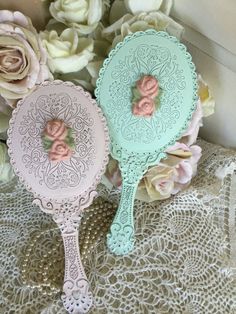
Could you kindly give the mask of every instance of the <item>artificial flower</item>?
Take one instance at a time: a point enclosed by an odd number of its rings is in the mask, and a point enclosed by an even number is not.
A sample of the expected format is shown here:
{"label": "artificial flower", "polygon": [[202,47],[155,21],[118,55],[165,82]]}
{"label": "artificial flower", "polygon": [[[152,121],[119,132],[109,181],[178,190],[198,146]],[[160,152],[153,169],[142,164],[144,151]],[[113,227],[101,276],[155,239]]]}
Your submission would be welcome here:
{"label": "artificial flower", "polygon": [[0,68],[0,94],[7,100],[10,105],[15,105],[16,101],[30,93],[36,85],[46,80],[51,76],[46,65],[46,53],[43,48],[39,37],[29,18],[19,12],[13,12],[6,10],[0,10]]}
{"label": "artificial flower", "polygon": [[202,112],[202,106],[200,100],[197,102],[197,106],[195,112],[194,112],[190,123],[187,129],[182,136],[183,137],[179,140],[189,146],[196,142],[200,127],[203,125],[202,120],[203,115]]}
{"label": "artificial flower", "polygon": [[136,84],[137,88],[139,92],[142,96],[146,96],[151,98],[153,99],[158,95],[159,85],[158,87],[158,82],[154,76],[148,75],[144,75]]}
{"label": "artificial flower", "polygon": [[96,29],[97,26],[102,17],[104,9],[104,5],[102,0],[56,0],[51,3],[49,8],[50,12],[54,19],[62,23],[67,25],[67,26],[76,28],[79,34],[89,34]]}
{"label": "artificial flower", "polygon": [[[201,155],[201,149],[198,145],[193,145],[189,147],[183,143],[177,142],[166,150],[167,158],[160,161],[158,165],[149,168],[149,169],[143,177],[139,184],[138,189],[136,194],[136,198],[141,200],[150,202],[150,201],[166,199],[184,189],[190,185],[192,178],[197,174],[197,165]],[[110,157],[110,158],[105,175],[107,180],[114,186],[120,188],[122,184],[121,173],[119,169],[117,161]],[[110,185],[104,180],[102,181],[108,186]]]}
{"label": "artificial flower", "polygon": [[174,180],[175,184],[172,194],[175,194],[182,190],[189,185],[192,179],[197,173],[197,165],[201,157],[201,148],[197,145],[188,146],[180,142],[176,142],[173,146],[168,148],[166,152],[167,152],[168,156],[167,160],[167,164],[171,165],[175,162],[174,158],[177,158],[178,162],[175,167],[177,174]]}
{"label": "artificial flower", "polygon": [[[48,152],[50,160],[58,160],[58,161],[66,159],[70,157],[75,147],[75,143],[74,138],[72,134],[72,129],[67,126],[64,121],[58,119],[54,119],[48,121],[42,134],[42,142],[44,149]],[[72,151],[67,151],[67,148]]]}
{"label": "artificial flower", "polygon": [[156,11],[160,9],[161,5],[163,0],[150,0],[146,1],[140,0],[124,0],[125,5],[128,11],[135,15],[136,14],[143,12],[147,12]]}
{"label": "artificial flower", "polygon": [[143,97],[135,103],[133,105],[132,109],[132,113],[136,116],[146,117],[150,117],[153,115],[155,108],[155,104],[154,100],[150,97]]}
{"label": "artificial flower", "polygon": [[47,122],[46,127],[44,131],[44,134],[48,139],[53,141],[57,139],[60,140],[65,140],[66,137],[68,133],[68,129],[65,124],[64,121],[56,119],[55,119]]}
{"label": "artificial flower", "polygon": [[150,0],[146,1],[140,0],[115,0],[112,5],[109,18],[110,24],[112,24],[121,18],[128,13],[130,13],[134,15],[145,12],[151,12],[161,10],[165,15],[169,15],[173,2],[172,0]]}
{"label": "artificial flower", "polygon": [[104,28],[102,24],[100,23],[99,25],[93,33],[92,37],[94,41],[94,53],[95,55],[92,61],[89,62],[86,68],[91,78],[91,83],[95,89],[96,86],[96,82],[98,78],[99,74],[99,72],[103,64],[104,60],[107,56],[110,48],[110,44],[107,40],[102,37],[102,32]]}
{"label": "artificial flower", "polygon": [[214,112],[215,105],[215,101],[211,94],[211,93],[208,86],[204,80],[202,79],[201,75],[198,75],[198,84],[199,88],[198,89],[198,93],[200,100],[202,108],[203,113],[203,117],[207,117],[213,114]]}
{"label": "artificial flower", "polygon": [[100,69],[102,66],[104,60],[107,56],[109,50],[110,44],[108,41],[103,38],[101,34],[103,29],[103,24],[102,26],[101,22],[94,32],[89,37],[93,39],[94,47],[93,51],[94,55],[94,58],[88,62],[87,66],[81,70],[76,72],[65,73],[58,75],[57,73],[56,78],[65,81],[72,81],[74,84],[83,86],[87,91],[93,92],[96,86],[96,82],[99,74]]}
{"label": "artificial flower", "polygon": [[[104,183],[109,186],[109,182],[113,185],[109,187],[113,188],[111,187],[113,186],[117,188],[120,188],[122,183],[121,173],[119,168],[118,161],[114,159],[110,156],[109,157],[109,161],[106,169],[105,176],[108,180],[109,181]],[[104,180],[102,181],[104,182]]]}
{"label": "artificial flower", "polygon": [[7,151],[7,147],[5,143],[0,142],[0,181],[5,182],[6,182],[10,180],[14,177],[14,173],[12,168],[10,164],[9,157]]}
{"label": "artificial flower", "polygon": [[72,155],[72,151],[69,146],[64,142],[66,141],[56,140],[53,143],[51,148],[49,152],[49,159],[52,161],[60,162],[61,161],[69,159]]}
{"label": "artificial flower", "polygon": [[103,30],[103,36],[107,39],[112,43],[112,47],[115,47],[117,43],[123,40],[126,35],[134,33],[138,31],[145,31],[149,29],[154,29],[157,31],[166,31],[170,34],[176,36],[177,38],[181,38],[183,31],[183,27],[172,19],[166,15],[159,11],[155,12],[143,13],[136,15],[126,14],[121,18],[117,21]]}
{"label": "artificial flower", "polygon": [[160,164],[156,166],[151,168],[144,176],[140,183],[136,197],[141,200],[150,201],[165,199],[170,197],[173,189],[174,189],[174,179],[177,173],[175,168],[163,163],[158,163]]}
{"label": "artificial flower", "polygon": [[87,66],[88,62],[92,60],[94,56],[93,49],[94,47],[92,39],[79,37],[77,31],[71,28],[66,28],[59,37],[55,30],[50,31],[45,31],[40,33],[44,47],[45,47],[48,55],[48,66],[52,72],[63,73],[67,73],[79,71]]}
{"label": "artificial flower", "polygon": [[169,148],[167,151],[167,158],[163,160],[156,166],[150,168],[144,176],[139,185],[138,190],[136,197],[141,200],[146,201],[150,201],[166,199],[184,189],[190,185],[192,178],[196,175],[197,169],[197,164],[201,156],[201,148],[196,145],[189,147],[182,143],[177,142],[174,146]]}

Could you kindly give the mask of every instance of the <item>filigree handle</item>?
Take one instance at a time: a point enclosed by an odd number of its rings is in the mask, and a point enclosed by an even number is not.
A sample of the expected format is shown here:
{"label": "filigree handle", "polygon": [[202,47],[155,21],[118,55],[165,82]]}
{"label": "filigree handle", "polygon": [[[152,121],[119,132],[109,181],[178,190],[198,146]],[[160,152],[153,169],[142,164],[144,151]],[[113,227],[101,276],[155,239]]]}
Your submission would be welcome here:
{"label": "filigree handle", "polygon": [[45,199],[35,198],[33,203],[39,206],[41,210],[52,215],[53,220],[55,221],[59,228],[63,239],[65,255],[65,269],[63,291],[62,300],[65,308],[69,313],[76,314],[80,314],[87,313],[93,305],[93,300],[88,281],[80,258],[79,243],[79,227],[83,213],[83,209],[89,206],[97,193],[97,192],[93,190],[86,196],[88,198],[80,199],[79,206],[75,203],[68,202],[60,203],[52,203]]}
{"label": "filigree handle", "polygon": [[111,252],[117,255],[124,255],[129,253],[133,249],[134,245],[134,229],[133,208],[134,200],[137,188],[137,184],[130,185],[124,182],[122,186],[121,198],[117,212],[111,226],[110,232],[107,236],[107,245]]}
{"label": "filigree handle", "polygon": [[65,254],[65,270],[63,290],[62,300],[65,308],[69,313],[78,314],[87,313],[90,309],[93,303],[92,294],[89,289],[89,284],[81,262],[80,255],[78,240],[78,231],[76,230],[71,233],[66,233],[62,232]]}
{"label": "filigree handle", "polygon": [[57,224],[61,231],[62,236],[64,245],[65,257],[65,269],[63,291],[62,300],[65,308],[69,313],[76,314],[80,314],[87,313],[90,309],[93,303],[92,294],[89,289],[89,284],[80,258],[79,243],[79,235],[78,229],[82,216],[82,210],[73,212],[73,207],[70,208],[70,205],[68,205],[65,210],[56,211],[53,216],[53,218]]}

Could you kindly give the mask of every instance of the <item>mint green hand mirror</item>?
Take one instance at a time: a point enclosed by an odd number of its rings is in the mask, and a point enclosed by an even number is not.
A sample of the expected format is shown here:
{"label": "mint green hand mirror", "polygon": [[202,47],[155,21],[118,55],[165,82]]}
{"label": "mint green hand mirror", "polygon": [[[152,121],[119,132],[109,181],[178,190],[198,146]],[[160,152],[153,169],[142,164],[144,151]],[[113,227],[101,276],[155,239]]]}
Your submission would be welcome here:
{"label": "mint green hand mirror", "polygon": [[110,251],[118,255],[124,255],[131,251],[134,245],[134,234],[133,205],[136,191],[139,181],[150,165],[156,165],[164,157],[166,148],[174,143],[182,134],[188,126],[195,108],[197,97],[197,78],[190,54],[186,51],[186,47],[174,37],[170,36],[165,32],[157,32],[152,29],[145,32],[138,32],[126,37],[124,41],[118,44],[105,61],[97,82],[96,97],[107,119],[111,140],[111,155],[118,160],[122,176],[122,191],[119,207],[107,237],[107,243]]}

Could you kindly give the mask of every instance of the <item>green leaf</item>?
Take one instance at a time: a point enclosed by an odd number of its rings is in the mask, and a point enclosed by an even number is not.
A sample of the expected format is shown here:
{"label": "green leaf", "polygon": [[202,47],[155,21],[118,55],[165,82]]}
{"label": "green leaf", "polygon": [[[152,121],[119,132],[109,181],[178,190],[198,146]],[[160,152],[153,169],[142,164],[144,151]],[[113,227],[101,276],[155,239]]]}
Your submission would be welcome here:
{"label": "green leaf", "polygon": [[136,87],[135,86],[132,90],[133,97],[132,102],[133,103],[137,102],[139,99],[140,101],[141,95]]}
{"label": "green leaf", "polygon": [[70,127],[68,130],[67,138],[66,136],[65,143],[72,149],[76,148],[75,147],[75,143],[74,138],[72,134],[72,130]]}
{"label": "green leaf", "polygon": [[53,143],[54,142],[49,139],[48,138],[47,136],[43,136],[42,139],[43,146],[46,151],[49,151],[50,150]]}

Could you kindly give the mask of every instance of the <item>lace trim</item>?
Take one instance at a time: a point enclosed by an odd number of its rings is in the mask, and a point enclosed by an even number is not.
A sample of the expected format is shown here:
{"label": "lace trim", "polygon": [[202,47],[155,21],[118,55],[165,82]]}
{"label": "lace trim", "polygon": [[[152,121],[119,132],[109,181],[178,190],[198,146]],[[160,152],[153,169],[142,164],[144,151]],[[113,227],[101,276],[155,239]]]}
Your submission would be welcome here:
{"label": "lace trim", "polygon": [[[100,196],[83,214],[80,232],[80,249],[82,258],[95,300],[95,306],[91,312],[95,314],[151,313],[170,314],[213,314],[217,313],[232,314],[236,313],[236,289],[234,269],[234,261],[235,212],[236,204],[234,171],[226,172],[220,178],[218,169],[225,169],[236,162],[236,152],[224,149],[201,140],[198,144],[203,148],[203,154],[198,173],[189,189],[167,200],[148,204],[140,201],[135,201],[136,246],[132,254],[120,257],[115,256],[107,251],[105,237],[115,213],[120,194],[116,191],[109,192],[100,184],[98,190]],[[66,314],[60,298],[63,281],[64,265],[64,256],[63,245],[59,230],[50,215],[45,214],[32,204],[32,195],[26,191],[20,183],[14,180],[7,184],[0,184],[0,250],[0,305],[1,313]]]}

